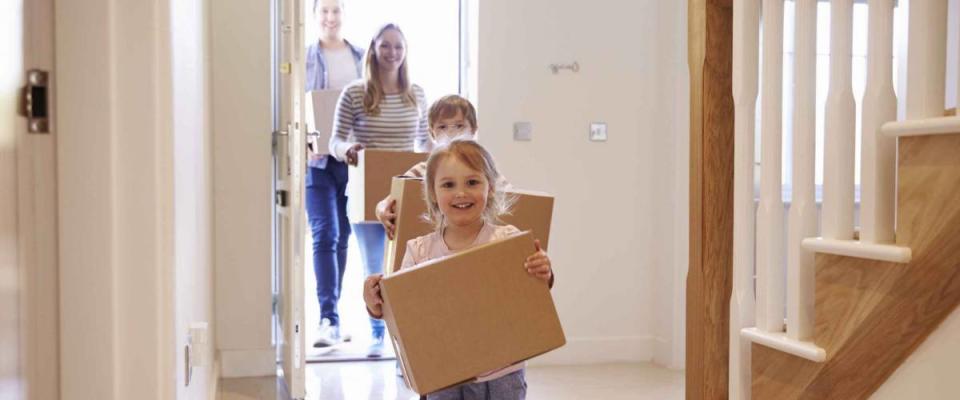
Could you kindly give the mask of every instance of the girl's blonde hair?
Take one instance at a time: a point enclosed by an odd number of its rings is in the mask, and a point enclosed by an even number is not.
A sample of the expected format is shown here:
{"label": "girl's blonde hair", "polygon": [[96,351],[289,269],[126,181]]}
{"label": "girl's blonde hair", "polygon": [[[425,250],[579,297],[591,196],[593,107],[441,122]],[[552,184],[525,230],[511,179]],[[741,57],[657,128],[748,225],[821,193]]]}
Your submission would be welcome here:
{"label": "girl's blonde hair", "polygon": [[488,183],[488,196],[486,206],[482,213],[482,217],[486,223],[495,224],[500,223],[500,217],[509,213],[511,207],[515,200],[506,194],[503,187],[503,180],[495,165],[492,155],[482,146],[470,137],[462,136],[438,144],[434,149],[428,159],[425,177],[424,194],[427,204],[427,211],[424,216],[427,221],[434,224],[437,229],[443,228],[444,219],[437,200],[435,189],[435,182],[437,170],[440,162],[450,157],[454,157],[465,164],[469,168],[483,174]]}
{"label": "girl's blonde hair", "polygon": [[[384,93],[379,74],[379,64],[376,54],[376,44],[387,30],[396,30],[400,35],[406,49],[406,41],[405,36],[397,24],[389,23],[380,28],[371,40],[365,55],[365,66],[364,70],[365,92],[363,98],[363,104],[365,112],[370,115],[379,115],[380,111],[380,103],[384,97]],[[411,84],[408,73],[408,58],[405,51],[404,59],[399,69],[399,77],[398,81],[400,88],[400,93],[404,104],[417,106],[415,95],[411,89]]]}

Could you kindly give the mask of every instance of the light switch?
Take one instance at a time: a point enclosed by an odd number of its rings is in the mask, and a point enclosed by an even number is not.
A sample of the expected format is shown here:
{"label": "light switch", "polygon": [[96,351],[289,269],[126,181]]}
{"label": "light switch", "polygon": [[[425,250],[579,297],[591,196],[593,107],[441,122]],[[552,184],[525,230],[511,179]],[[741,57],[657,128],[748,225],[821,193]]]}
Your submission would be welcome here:
{"label": "light switch", "polygon": [[513,132],[515,142],[516,141],[532,141],[532,122],[521,121],[523,122],[515,122]]}
{"label": "light switch", "polygon": [[192,366],[206,366],[208,361],[206,357],[209,350],[209,335],[208,324],[205,322],[195,322],[190,325],[188,333],[187,342],[191,350],[190,359],[192,362]]}
{"label": "light switch", "polygon": [[589,141],[607,141],[607,127],[606,123],[600,122],[594,122],[590,124]]}

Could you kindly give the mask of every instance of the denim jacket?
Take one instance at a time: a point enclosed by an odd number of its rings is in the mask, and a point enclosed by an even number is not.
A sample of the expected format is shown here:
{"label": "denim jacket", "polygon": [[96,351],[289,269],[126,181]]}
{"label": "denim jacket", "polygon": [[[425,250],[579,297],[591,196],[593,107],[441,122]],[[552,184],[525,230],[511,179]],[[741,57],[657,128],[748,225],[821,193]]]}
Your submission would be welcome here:
{"label": "denim jacket", "polygon": [[[327,89],[329,86],[329,81],[328,70],[322,49],[316,41],[307,48],[305,61],[306,65],[306,79],[305,92]],[[364,50],[351,44],[349,41],[344,40],[351,52],[354,58],[357,71],[357,76],[362,76]],[[318,159],[308,159],[308,167],[325,169],[329,157],[322,157]]]}
{"label": "denim jacket", "polygon": [[[306,53],[306,84],[305,88],[306,92],[318,90],[327,89],[329,85],[328,71],[322,50],[319,45],[319,40],[309,46]],[[356,64],[357,72],[357,76],[362,76],[364,50],[351,44],[350,42],[345,40],[347,45],[354,57]]]}

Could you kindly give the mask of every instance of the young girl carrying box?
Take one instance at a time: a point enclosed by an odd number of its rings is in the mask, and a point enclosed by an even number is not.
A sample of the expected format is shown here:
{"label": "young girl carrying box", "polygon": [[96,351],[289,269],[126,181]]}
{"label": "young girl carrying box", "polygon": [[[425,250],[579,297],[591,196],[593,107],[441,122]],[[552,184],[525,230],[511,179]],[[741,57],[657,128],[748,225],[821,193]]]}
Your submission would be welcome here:
{"label": "young girl carrying box", "polygon": [[[424,191],[428,204],[428,216],[438,227],[434,233],[408,241],[401,269],[410,267],[434,259],[454,254],[479,245],[507,237],[520,231],[512,225],[496,225],[499,216],[507,210],[508,202],[499,184],[500,176],[489,153],[475,141],[467,139],[454,139],[435,148],[427,162]],[[426,395],[428,400],[465,399],[525,399],[526,383],[524,379],[524,362],[478,376],[475,381]],[[549,257],[540,247],[539,241],[535,241],[533,252],[526,260],[524,266],[529,274],[552,287],[554,277]],[[382,301],[379,285],[382,274],[367,277],[364,286],[364,299],[371,317],[382,318]]]}

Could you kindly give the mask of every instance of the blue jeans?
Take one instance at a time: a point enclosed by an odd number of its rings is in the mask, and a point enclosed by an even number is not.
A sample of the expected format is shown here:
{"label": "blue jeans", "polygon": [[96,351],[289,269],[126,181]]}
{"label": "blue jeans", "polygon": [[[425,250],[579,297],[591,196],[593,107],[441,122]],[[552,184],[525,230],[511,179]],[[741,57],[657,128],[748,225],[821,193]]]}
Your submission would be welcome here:
{"label": "blue jeans", "polygon": [[[353,224],[353,228],[356,233],[360,251],[366,271],[366,276],[383,272],[383,260],[385,241],[386,239],[384,227],[378,222],[363,222]],[[378,319],[370,318],[370,322],[373,336],[383,336],[384,330],[384,322]]]}
{"label": "blue jeans", "polygon": [[490,381],[475,383],[467,383],[438,391],[427,395],[426,400],[522,400],[526,398],[527,386],[525,379],[525,370],[520,370]]}
{"label": "blue jeans", "polygon": [[346,186],[348,173],[346,164],[336,160],[329,156],[325,168],[306,167],[305,186],[305,200],[308,219],[313,239],[313,253],[314,269],[317,282],[317,295],[320,307],[321,318],[329,318],[331,325],[339,325],[339,316],[337,306],[341,291],[342,282],[346,264],[348,241],[351,229],[346,210],[347,203]]}

